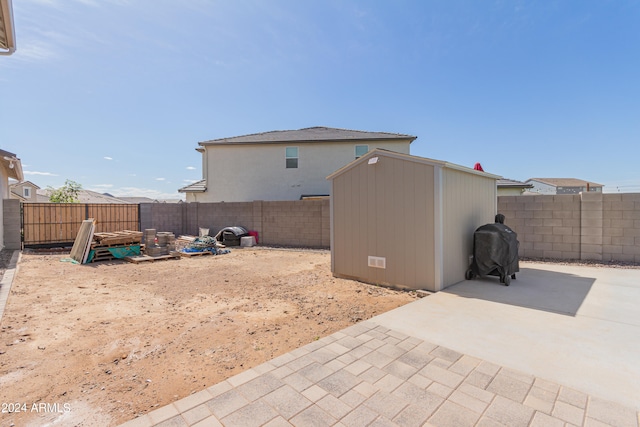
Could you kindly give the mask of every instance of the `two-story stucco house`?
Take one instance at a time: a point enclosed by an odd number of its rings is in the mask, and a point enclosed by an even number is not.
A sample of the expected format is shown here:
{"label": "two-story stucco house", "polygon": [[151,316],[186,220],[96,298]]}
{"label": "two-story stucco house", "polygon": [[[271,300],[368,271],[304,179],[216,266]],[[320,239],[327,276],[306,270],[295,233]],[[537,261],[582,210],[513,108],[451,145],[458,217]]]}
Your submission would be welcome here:
{"label": "two-story stucco house", "polygon": [[305,197],[328,196],[330,192],[330,183],[325,177],[376,147],[409,155],[411,142],[417,137],[403,134],[349,130],[323,127],[312,127],[296,130],[275,131],[200,142],[196,150],[202,154],[203,179],[178,190],[186,194],[186,202],[235,202],[259,200],[298,200]]}
{"label": "two-story stucco house", "polygon": [[526,181],[526,184],[532,184],[533,186],[531,192],[542,194],[577,194],[581,192],[602,192],[603,188],[602,184],[582,180],[574,178],[531,178]]}
{"label": "two-story stucco house", "polygon": [[38,202],[39,200],[37,191],[41,188],[29,180],[16,183],[9,185],[10,191],[9,198],[13,198],[21,200],[23,202]]}

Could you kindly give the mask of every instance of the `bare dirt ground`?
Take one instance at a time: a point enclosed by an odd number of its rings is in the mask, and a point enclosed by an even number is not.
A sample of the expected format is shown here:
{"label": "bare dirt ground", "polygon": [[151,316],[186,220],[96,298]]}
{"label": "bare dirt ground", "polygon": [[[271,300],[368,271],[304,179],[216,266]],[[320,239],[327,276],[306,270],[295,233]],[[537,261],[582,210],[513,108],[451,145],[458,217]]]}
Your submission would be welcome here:
{"label": "bare dirt ground", "polygon": [[61,261],[65,255],[22,255],[0,327],[0,399],[4,412],[0,414],[0,426],[50,425],[113,426],[203,389],[279,355],[357,322],[413,301],[417,295],[331,277],[329,252],[239,248],[226,255],[196,257],[136,264],[119,261],[77,265]]}

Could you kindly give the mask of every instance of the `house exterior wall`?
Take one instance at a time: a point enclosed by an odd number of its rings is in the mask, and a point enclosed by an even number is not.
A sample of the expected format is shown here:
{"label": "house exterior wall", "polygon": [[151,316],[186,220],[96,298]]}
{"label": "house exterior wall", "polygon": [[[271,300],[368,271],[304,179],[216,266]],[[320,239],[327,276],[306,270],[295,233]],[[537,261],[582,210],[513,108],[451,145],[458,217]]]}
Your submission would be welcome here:
{"label": "house exterior wall", "polygon": [[533,180],[530,180],[525,182],[528,184],[532,184],[534,186],[529,191],[534,192],[542,194],[556,194],[556,187],[548,184]]}
{"label": "house exterior wall", "polygon": [[[352,278],[371,283],[387,285],[408,289],[431,289],[435,288],[434,201],[434,166],[390,157],[380,156],[378,163],[371,165],[364,161],[346,172],[332,179],[332,271],[336,276]],[[386,268],[375,268],[368,265],[368,256],[385,257]]]}
{"label": "house exterior wall", "polygon": [[[407,154],[411,143],[407,140],[382,142],[370,141],[303,143],[251,144],[210,145],[205,147],[204,177],[207,181],[207,191],[203,193],[187,194],[187,201],[210,202],[243,202],[257,200],[299,200],[301,195],[328,195],[330,191],[330,183],[325,179],[328,175],[355,159],[355,145],[368,145],[370,151],[376,147]],[[298,148],[298,168],[286,169],[285,164],[285,148],[294,146]]]}
{"label": "house exterior wall", "polygon": [[523,193],[523,189],[522,188],[512,187],[506,187],[504,188],[498,188],[497,191],[497,195],[500,196],[518,196],[522,194]]}
{"label": "house exterior wall", "polygon": [[465,279],[465,273],[469,266],[470,257],[473,253],[473,234],[479,226],[494,222],[496,211],[497,188],[495,179],[450,168],[443,168],[442,191],[442,225],[443,235],[442,256],[443,260],[442,271],[442,289]]}

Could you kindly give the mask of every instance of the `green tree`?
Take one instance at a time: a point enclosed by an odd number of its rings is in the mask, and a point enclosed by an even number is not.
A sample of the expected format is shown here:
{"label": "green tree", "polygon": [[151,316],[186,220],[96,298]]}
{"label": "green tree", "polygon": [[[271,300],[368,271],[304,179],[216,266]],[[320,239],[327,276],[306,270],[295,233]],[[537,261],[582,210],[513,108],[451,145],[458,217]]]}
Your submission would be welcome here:
{"label": "green tree", "polygon": [[82,188],[81,184],[71,180],[67,179],[62,187],[55,189],[51,187],[48,187],[49,195],[49,201],[53,203],[78,203],[79,201],[78,196],[79,192]]}

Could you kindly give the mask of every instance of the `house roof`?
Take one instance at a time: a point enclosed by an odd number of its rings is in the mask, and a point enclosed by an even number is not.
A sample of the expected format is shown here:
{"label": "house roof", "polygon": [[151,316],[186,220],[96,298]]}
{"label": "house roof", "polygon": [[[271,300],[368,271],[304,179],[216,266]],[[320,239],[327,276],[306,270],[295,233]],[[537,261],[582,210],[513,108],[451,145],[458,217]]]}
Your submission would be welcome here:
{"label": "house roof", "polygon": [[401,134],[381,132],[373,132],[322,127],[312,127],[296,130],[290,130],[274,131],[199,142],[201,146],[228,144],[257,144],[280,143],[295,143],[332,142],[352,142],[368,140],[384,141],[401,140],[409,140],[410,143],[417,138],[416,136]]}
{"label": "house roof", "polygon": [[348,164],[329,175],[326,179],[331,180],[351,169],[357,165],[370,159],[378,156],[395,158],[413,162],[443,167],[453,169],[472,174],[495,179],[500,179],[501,176],[496,175],[477,170],[449,162],[405,154],[383,149],[376,148],[376,149],[370,151],[366,154]]}
{"label": "house roof", "polygon": [[22,186],[27,184],[35,188],[35,189],[39,189],[42,187],[40,187],[36,184],[30,181],[26,180],[27,181],[23,181],[10,184],[10,188],[14,188],[18,186]]}
{"label": "house roof", "polygon": [[202,180],[198,181],[191,184],[187,186],[183,187],[178,190],[180,192],[205,192],[206,190],[206,180]]}
{"label": "house roof", "polygon": [[507,179],[508,178],[497,179],[497,187],[500,188],[533,188],[533,184],[530,184],[515,180]]}
{"label": "house roof", "polygon": [[116,197],[119,199],[127,203],[135,204],[144,203],[153,203],[158,202],[158,200],[147,197]]}
{"label": "house roof", "polygon": [[0,0],[0,55],[11,55],[15,50],[15,33],[13,21],[13,17],[11,0]]}
{"label": "house roof", "polygon": [[589,181],[573,178],[531,178],[526,181],[526,183],[533,181],[539,182],[556,187],[586,187],[588,183],[590,187],[603,187],[603,184],[600,184]]}

